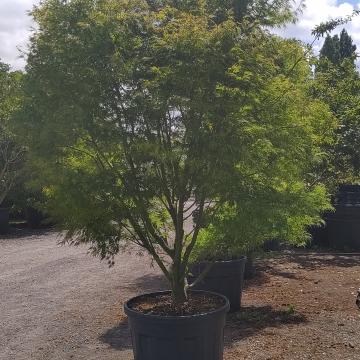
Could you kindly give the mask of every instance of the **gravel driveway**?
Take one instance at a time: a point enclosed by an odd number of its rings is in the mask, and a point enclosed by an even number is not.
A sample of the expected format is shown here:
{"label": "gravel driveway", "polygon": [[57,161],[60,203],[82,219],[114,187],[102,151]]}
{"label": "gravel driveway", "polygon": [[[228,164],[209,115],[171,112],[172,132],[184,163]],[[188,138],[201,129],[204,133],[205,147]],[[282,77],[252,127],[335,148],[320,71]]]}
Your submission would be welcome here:
{"label": "gravel driveway", "polygon": [[121,310],[123,302],[130,297],[147,290],[156,290],[162,288],[162,279],[156,269],[151,268],[149,258],[126,254],[118,256],[115,266],[109,269],[106,263],[88,255],[85,247],[58,246],[59,235],[54,232],[43,232],[25,235],[21,232],[12,237],[0,240],[0,360],[57,359],[61,360],[72,359],[102,360],[113,359],[127,360],[132,359],[131,342],[128,335],[128,329]]}
{"label": "gravel driveway", "polygon": [[[143,292],[162,289],[165,285],[157,269],[152,269],[149,258],[126,254],[118,255],[115,267],[109,269],[106,263],[88,255],[85,247],[57,246],[58,234],[54,232],[41,232],[31,235],[20,232],[15,236],[0,240],[0,360],[68,360],[133,360],[127,323],[122,308],[124,301],[130,297]],[[360,360],[360,313],[355,305],[356,290],[360,283],[360,255],[305,253],[280,254],[258,261],[258,276],[247,284],[243,297],[243,307],[241,313],[229,315],[225,332],[225,349],[224,360]]]}

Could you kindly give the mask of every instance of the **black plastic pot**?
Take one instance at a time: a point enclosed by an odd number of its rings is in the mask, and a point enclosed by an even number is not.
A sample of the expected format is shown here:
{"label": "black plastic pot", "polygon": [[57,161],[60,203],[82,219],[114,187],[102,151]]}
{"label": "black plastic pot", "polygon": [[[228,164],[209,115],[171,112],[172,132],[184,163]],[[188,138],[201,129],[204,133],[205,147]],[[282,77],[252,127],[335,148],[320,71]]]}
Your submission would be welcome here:
{"label": "black plastic pot", "polygon": [[9,231],[9,209],[7,208],[0,208],[0,234],[7,234]]}
{"label": "black plastic pot", "polygon": [[40,228],[44,219],[42,212],[32,207],[27,207],[25,210],[25,215],[28,227],[35,229]]}
{"label": "black plastic pot", "polygon": [[253,260],[253,257],[248,255],[247,258],[245,266],[244,275],[244,279],[250,279],[254,277],[255,275],[255,268]]}
{"label": "black plastic pot", "polygon": [[326,218],[327,232],[329,244],[332,248],[346,251],[353,250],[360,251],[360,185],[340,185],[337,195],[334,200],[335,212],[328,214]]}
{"label": "black plastic pot", "polygon": [[[124,306],[124,310],[128,317],[132,339],[134,356],[134,360],[223,360],[223,334],[225,323],[227,313],[229,309],[229,304],[227,299],[216,293],[224,299],[225,304],[220,308],[214,311],[205,314],[188,316],[163,316],[143,314],[136,311],[132,310],[132,303],[144,295],[129,300]],[[160,292],[147,295],[156,297],[161,294],[170,293],[169,292]]]}
{"label": "black plastic pot", "polygon": [[[308,231],[311,236],[311,243],[309,243],[309,247],[315,246],[322,247],[330,247],[328,232],[327,226],[323,225],[314,225],[309,227],[308,226]],[[326,219],[330,215],[324,214],[324,218]]]}
{"label": "black plastic pot", "polygon": [[[234,312],[239,310],[241,306],[241,298],[244,281],[245,264],[247,259],[244,255],[238,259],[227,261],[216,261],[211,269],[207,274],[204,279],[197,283],[194,287],[195,290],[202,290],[215,292],[223,295],[229,299],[230,305],[230,312]],[[194,281],[204,270],[208,265],[207,261],[191,266],[190,270],[190,274],[188,277],[188,281],[191,285]]]}
{"label": "black plastic pot", "polygon": [[265,242],[262,247],[265,252],[275,251],[279,251],[280,249],[280,241],[277,239],[272,239],[265,241]]}

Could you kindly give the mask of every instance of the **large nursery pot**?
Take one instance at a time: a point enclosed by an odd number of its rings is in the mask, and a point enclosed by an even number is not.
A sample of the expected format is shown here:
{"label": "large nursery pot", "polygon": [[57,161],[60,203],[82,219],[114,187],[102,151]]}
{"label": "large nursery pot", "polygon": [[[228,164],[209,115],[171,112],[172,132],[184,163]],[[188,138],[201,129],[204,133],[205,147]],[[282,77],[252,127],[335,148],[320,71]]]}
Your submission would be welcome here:
{"label": "large nursery pot", "polygon": [[5,234],[9,232],[9,209],[7,208],[0,208],[0,234]]}
{"label": "large nursery pot", "polygon": [[331,248],[346,251],[352,251],[350,250],[360,251],[360,185],[340,185],[338,191],[338,192],[334,201],[335,212],[327,214],[326,219],[326,228],[329,244]]}
{"label": "large nursery pot", "polygon": [[229,309],[229,302],[224,296],[212,293],[199,291],[191,291],[194,293],[203,293],[221,298],[222,304],[219,308],[213,311],[197,315],[177,316],[170,316],[145,314],[133,309],[133,304],[145,297],[155,297],[171,293],[168,291],[143,295],[130,299],[124,306],[125,312],[128,316],[133,346],[134,360],[223,360],[223,332],[227,313]]}
{"label": "large nursery pot", "polygon": [[[230,312],[234,312],[239,310],[241,306],[241,298],[244,281],[245,265],[247,260],[246,256],[242,256],[239,258],[234,260],[224,261],[216,261],[204,278],[194,286],[194,289],[199,290],[212,291],[221,294],[229,299],[230,305]],[[206,268],[209,263],[207,262],[201,262],[190,267],[190,274],[188,277],[188,281],[190,284],[194,282]]]}

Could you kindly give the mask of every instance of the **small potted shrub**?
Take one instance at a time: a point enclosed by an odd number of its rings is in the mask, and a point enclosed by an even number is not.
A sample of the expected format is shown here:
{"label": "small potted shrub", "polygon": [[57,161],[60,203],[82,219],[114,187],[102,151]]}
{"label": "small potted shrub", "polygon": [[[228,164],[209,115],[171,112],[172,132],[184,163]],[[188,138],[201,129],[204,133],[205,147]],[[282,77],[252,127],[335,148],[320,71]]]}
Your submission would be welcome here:
{"label": "small potted shrub", "polygon": [[[202,221],[198,240],[192,254],[191,260],[190,271],[188,277],[188,281],[195,289],[211,291],[222,294],[229,299],[230,307],[230,312],[239,311],[241,304],[241,295],[244,282],[245,266],[248,258],[242,254],[246,254],[246,245],[243,241],[235,240],[229,233],[226,226],[221,226],[220,218],[224,220],[224,208],[223,206],[222,217],[216,216],[211,224],[207,223],[206,218]],[[199,221],[197,212],[193,218],[195,224]]]}
{"label": "small potted shrub", "polygon": [[[251,266],[252,268],[252,256],[265,240],[267,232],[272,225],[268,222],[267,217],[257,221],[256,232],[251,228],[243,226],[251,220],[244,216],[245,212],[237,210],[237,206],[228,204],[223,205],[212,219],[212,223],[206,225],[206,220],[202,222],[203,227],[199,234],[199,238],[193,252],[191,260],[190,271],[188,278],[189,283],[196,289],[212,291],[222,294],[228,298],[230,303],[230,311],[234,312],[239,310],[241,306],[241,299],[247,263],[250,255]],[[259,197],[256,202],[260,203],[264,200]],[[254,226],[254,221],[251,222]]]}
{"label": "small potted shrub", "polygon": [[[149,255],[167,278],[170,291],[139,295],[124,304],[130,323],[135,360],[221,360],[223,356],[223,331],[229,302],[222,294],[193,290],[186,280],[193,252],[198,243],[202,220],[206,213],[208,224],[214,223],[219,209],[229,203],[238,203],[237,209],[251,213],[250,223],[244,224],[256,234],[257,228],[259,190],[267,196],[272,193],[283,194],[279,211],[292,207],[294,213],[305,202],[312,213],[317,213],[328,202],[323,186],[308,187],[304,173],[322,144],[314,132],[330,132],[328,109],[309,98],[303,85],[310,74],[308,62],[301,63],[300,70],[287,71],[294,55],[304,56],[303,49],[296,42],[280,39],[263,30],[262,24],[280,24],[291,17],[290,2],[279,2],[280,17],[274,8],[263,3],[258,20],[250,28],[239,7],[234,18],[232,4],[183,1],[59,1],[45,0],[32,12],[38,25],[32,38],[25,81],[26,94],[19,128],[30,150],[30,157],[54,218],[68,232],[65,241],[71,244],[88,243],[93,253],[112,263],[118,251],[133,249],[135,245]],[[196,210],[199,221],[191,226],[187,223]],[[265,214],[275,213],[273,203],[268,201]]]}
{"label": "small potted shrub", "polygon": [[212,291],[223,295],[229,300],[230,306],[230,311],[234,312],[239,310],[241,305],[241,296],[244,283],[245,267],[247,259],[244,255],[234,253],[226,255],[226,252],[222,252],[210,257],[198,258],[196,262],[190,267],[190,272],[188,278],[189,283],[193,285],[194,289]]}
{"label": "small potted shrub", "polygon": [[[230,312],[238,311],[241,306],[241,298],[245,275],[248,256],[250,255],[251,267],[247,269],[247,277],[251,277],[252,258],[261,248],[269,238],[281,238],[295,245],[304,245],[309,237],[307,230],[307,222],[318,224],[321,220],[318,214],[311,209],[312,205],[307,198],[297,202],[297,209],[286,205],[286,198],[290,198],[294,195],[287,191],[271,192],[269,187],[266,191],[262,184],[252,196],[248,198],[243,194],[241,203],[230,202],[223,204],[212,218],[211,223],[207,223],[206,216],[202,223],[202,228],[199,233],[199,237],[192,254],[188,281],[195,289],[213,291],[221,294],[228,298],[230,303]],[[328,209],[330,205],[325,203],[318,204],[319,208]],[[278,207],[274,209],[270,203],[277,203]]]}

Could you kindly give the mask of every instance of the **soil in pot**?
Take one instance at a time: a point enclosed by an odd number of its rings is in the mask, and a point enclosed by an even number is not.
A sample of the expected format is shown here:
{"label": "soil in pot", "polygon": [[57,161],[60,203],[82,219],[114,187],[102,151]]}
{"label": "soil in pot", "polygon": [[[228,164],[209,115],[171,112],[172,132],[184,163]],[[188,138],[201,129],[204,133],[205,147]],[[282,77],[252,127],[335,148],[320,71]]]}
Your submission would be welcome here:
{"label": "soil in pot", "polygon": [[188,301],[181,306],[176,306],[172,303],[170,291],[143,295],[130,300],[124,305],[125,312],[128,316],[131,332],[135,360],[223,360],[223,332],[225,324],[226,314],[229,308],[228,300],[221,295],[202,291],[190,291]]}
{"label": "soil in pot", "polygon": [[177,306],[173,303],[171,295],[167,293],[159,295],[155,297],[151,295],[147,296],[143,296],[132,303],[132,309],[144,314],[148,314],[166,316],[184,316],[204,314],[215,310],[225,305],[226,301],[221,297],[208,293],[198,292],[193,293],[189,292],[188,301],[182,304]]}
{"label": "soil in pot", "polygon": [[[241,297],[244,284],[244,276],[246,260],[245,255],[235,260],[223,261],[216,261],[204,279],[203,279],[195,285],[194,289],[215,292],[221,294],[229,299],[230,305],[230,312],[234,312],[239,310],[241,306]],[[190,269],[190,274],[188,277],[188,281],[190,284],[194,282],[208,266],[208,261],[193,265]]]}

